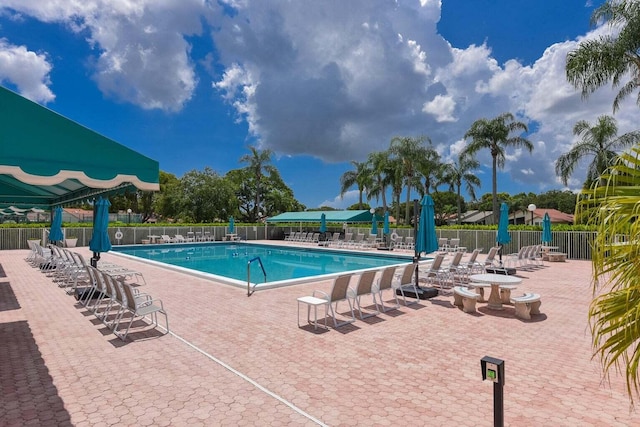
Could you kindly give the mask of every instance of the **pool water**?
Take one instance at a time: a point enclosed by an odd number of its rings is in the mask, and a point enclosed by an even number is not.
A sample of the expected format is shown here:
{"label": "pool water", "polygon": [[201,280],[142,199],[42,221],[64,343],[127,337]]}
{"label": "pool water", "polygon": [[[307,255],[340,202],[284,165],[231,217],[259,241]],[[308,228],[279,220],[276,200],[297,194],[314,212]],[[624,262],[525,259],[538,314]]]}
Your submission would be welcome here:
{"label": "pool water", "polygon": [[[237,282],[246,285],[247,279],[247,266],[249,261],[259,257],[266,271],[266,282],[301,281],[319,276],[329,276],[354,271],[379,268],[411,262],[411,257],[377,252],[371,254],[325,249],[302,248],[248,243],[234,243],[209,243],[131,246],[113,247],[112,251],[135,257],[211,275],[217,279],[221,278],[231,279],[231,283]],[[264,283],[265,278],[258,261],[253,261],[250,265],[251,283]]]}

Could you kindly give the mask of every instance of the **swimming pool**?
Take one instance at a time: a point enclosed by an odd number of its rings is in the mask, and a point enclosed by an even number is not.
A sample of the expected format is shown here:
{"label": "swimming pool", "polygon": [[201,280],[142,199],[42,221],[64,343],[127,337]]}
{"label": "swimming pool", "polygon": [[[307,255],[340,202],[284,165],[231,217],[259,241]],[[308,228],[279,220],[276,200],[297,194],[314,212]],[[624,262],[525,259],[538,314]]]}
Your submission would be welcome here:
{"label": "swimming pool", "polygon": [[327,248],[313,248],[282,246],[244,242],[216,243],[207,243],[154,245],[114,246],[112,252],[166,268],[172,269],[205,278],[237,286],[247,287],[247,266],[249,261],[259,257],[266,273],[266,282],[258,261],[251,262],[250,267],[251,282],[259,289],[263,289],[325,279],[349,272],[356,272],[369,269],[383,268],[388,266],[405,264],[412,261],[411,256],[386,253],[361,253],[345,250],[335,250]]}

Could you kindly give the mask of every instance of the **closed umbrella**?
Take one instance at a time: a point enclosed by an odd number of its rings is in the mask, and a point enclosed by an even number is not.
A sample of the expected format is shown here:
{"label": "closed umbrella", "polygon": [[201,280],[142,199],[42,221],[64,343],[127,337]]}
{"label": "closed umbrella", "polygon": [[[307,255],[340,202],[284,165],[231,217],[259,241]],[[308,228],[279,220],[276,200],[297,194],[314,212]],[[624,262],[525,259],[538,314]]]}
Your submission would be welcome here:
{"label": "closed umbrella", "polygon": [[372,219],[371,233],[372,235],[376,235],[378,234],[378,230],[377,219],[375,214],[373,214]]}
{"label": "closed umbrella", "polygon": [[100,198],[95,202],[94,209],[94,223],[93,234],[89,244],[89,248],[93,253],[92,264],[97,267],[97,262],[100,258],[100,253],[111,250],[111,245],[108,233],[109,215],[108,208],[109,210],[110,202],[106,199]]}
{"label": "closed umbrella", "polygon": [[233,216],[232,215],[229,219],[229,232],[230,234],[234,234],[235,232],[235,225]]}
{"label": "closed umbrella", "polygon": [[416,257],[419,257],[422,252],[427,253],[438,251],[438,245],[437,236],[435,228],[435,221],[434,204],[433,200],[429,195],[425,195],[422,199],[421,204],[421,211],[415,246]]}
{"label": "closed umbrella", "polygon": [[388,235],[390,233],[389,216],[389,212],[387,211],[386,210],[384,216],[383,229],[383,233],[384,235]]}
{"label": "closed umbrella", "polygon": [[542,234],[542,242],[546,244],[551,243],[552,239],[551,224],[550,218],[548,212],[545,212],[543,219],[542,225],[543,229]]}
{"label": "closed umbrella", "polygon": [[63,211],[62,207],[58,206],[54,208],[52,221],[51,228],[49,236],[49,240],[53,242],[58,242],[64,240],[64,237],[62,229],[62,221]]}
{"label": "closed umbrella", "polygon": [[508,214],[508,206],[504,201],[500,208],[500,213],[498,229],[496,241],[500,248],[499,253],[500,261],[501,266],[502,264],[502,246],[510,242],[511,238],[508,229]]}
{"label": "closed umbrella", "polygon": [[322,213],[321,216],[320,227],[319,231],[324,234],[327,230],[326,220],[326,216],[325,213]]}

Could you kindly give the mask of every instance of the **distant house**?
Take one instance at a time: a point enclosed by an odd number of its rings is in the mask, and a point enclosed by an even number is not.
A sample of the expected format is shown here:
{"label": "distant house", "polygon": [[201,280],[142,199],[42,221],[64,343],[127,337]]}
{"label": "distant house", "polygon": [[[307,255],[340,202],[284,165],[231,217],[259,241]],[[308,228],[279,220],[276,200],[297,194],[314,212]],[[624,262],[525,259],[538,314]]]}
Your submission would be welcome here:
{"label": "distant house", "polygon": [[[492,211],[470,210],[461,214],[461,224],[468,224],[487,225],[494,224],[493,215]],[[457,214],[451,214],[447,219],[447,224],[457,224]]]}
{"label": "distant house", "polygon": [[[548,212],[552,224],[574,224],[574,215],[564,213],[555,209],[538,208],[533,211],[533,225],[541,226],[544,214]],[[495,224],[492,211],[470,210],[462,214],[461,223],[466,224],[488,225]],[[509,215],[509,224],[521,224],[532,225],[532,212],[520,210]],[[447,223],[451,225],[457,224],[457,214],[452,214],[447,219]]]}
{"label": "distant house", "polygon": [[75,223],[82,222],[84,223],[93,221],[93,210],[86,210],[78,208],[63,208],[63,222],[70,223]]}
{"label": "distant house", "polygon": [[536,208],[533,212],[520,210],[510,214],[510,223],[515,224],[537,225],[541,227],[543,219],[545,213],[548,213],[552,224],[574,224],[574,215],[565,213],[554,209],[540,208]]}

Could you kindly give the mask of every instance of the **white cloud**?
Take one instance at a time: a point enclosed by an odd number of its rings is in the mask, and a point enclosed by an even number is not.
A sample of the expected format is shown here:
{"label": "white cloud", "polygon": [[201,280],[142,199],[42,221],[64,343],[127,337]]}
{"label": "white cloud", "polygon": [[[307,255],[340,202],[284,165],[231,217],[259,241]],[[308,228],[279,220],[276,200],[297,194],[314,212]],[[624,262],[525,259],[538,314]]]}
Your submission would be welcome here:
{"label": "white cloud", "polygon": [[54,100],[55,96],[49,88],[50,83],[49,76],[52,67],[45,55],[28,50],[26,46],[18,46],[10,44],[6,39],[0,39],[0,82],[8,81],[15,85],[20,93],[24,96],[36,102],[46,103]]}
{"label": "white cloud", "polygon": [[331,207],[337,209],[345,209],[359,202],[359,190],[351,190],[346,192],[343,196],[338,195],[332,200],[325,200],[317,206],[326,206]]}
{"label": "white cloud", "polygon": [[453,115],[456,104],[451,96],[441,95],[436,95],[433,100],[424,104],[422,111],[426,113],[434,115],[436,117],[436,121],[441,122],[453,122],[457,120]]}
{"label": "white cloud", "polygon": [[180,110],[191,97],[198,81],[189,55],[190,47],[184,37],[201,33],[201,18],[214,12],[208,8],[211,4],[198,0],[86,0],[82,1],[74,0],[1,0],[0,5],[22,14],[29,15],[47,23],[64,23],[73,31],[79,34],[88,34],[87,41],[94,49],[96,53],[92,59],[93,69],[93,78],[104,93],[117,99],[138,105],[145,109]]}
{"label": "white cloud", "polygon": [[[550,45],[536,62],[526,66],[514,59],[499,65],[486,43],[455,49],[436,32],[441,10],[441,0],[409,0],[401,2],[378,0],[268,2],[241,0],[206,1],[199,0],[0,0],[2,12],[33,17],[47,23],[63,23],[72,31],[85,37],[95,53],[90,62],[94,79],[102,91],[112,97],[147,108],[178,111],[190,100],[198,82],[193,55],[187,37],[212,37],[216,49],[201,59],[206,69],[219,72],[211,88],[234,107],[238,120],[247,121],[251,135],[279,155],[307,154],[331,163],[365,159],[370,151],[386,149],[393,135],[428,135],[444,158],[453,158],[466,144],[461,139],[475,120],[510,112],[530,125],[534,151],[531,155],[525,150],[509,150],[506,168],[514,182],[530,183],[534,178],[542,188],[558,188],[553,162],[575,142],[571,129],[577,120],[593,120],[602,114],[611,114],[611,103],[616,91],[606,87],[592,94],[585,103],[578,92],[566,82],[564,67],[567,53],[581,41],[609,31],[602,26],[579,38]],[[50,66],[45,53],[36,53],[4,41],[2,77],[30,89],[33,98],[46,101],[54,96],[47,90]],[[630,98],[616,116],[622,133],[637,127],[637,108]],[[18,60],[30,61],[25,77],[16,72]],[[490,153],[480,153],[478,158],[486,168],[491,165]],[[208,23],[211,34],[203,34],[202,22]]]}

